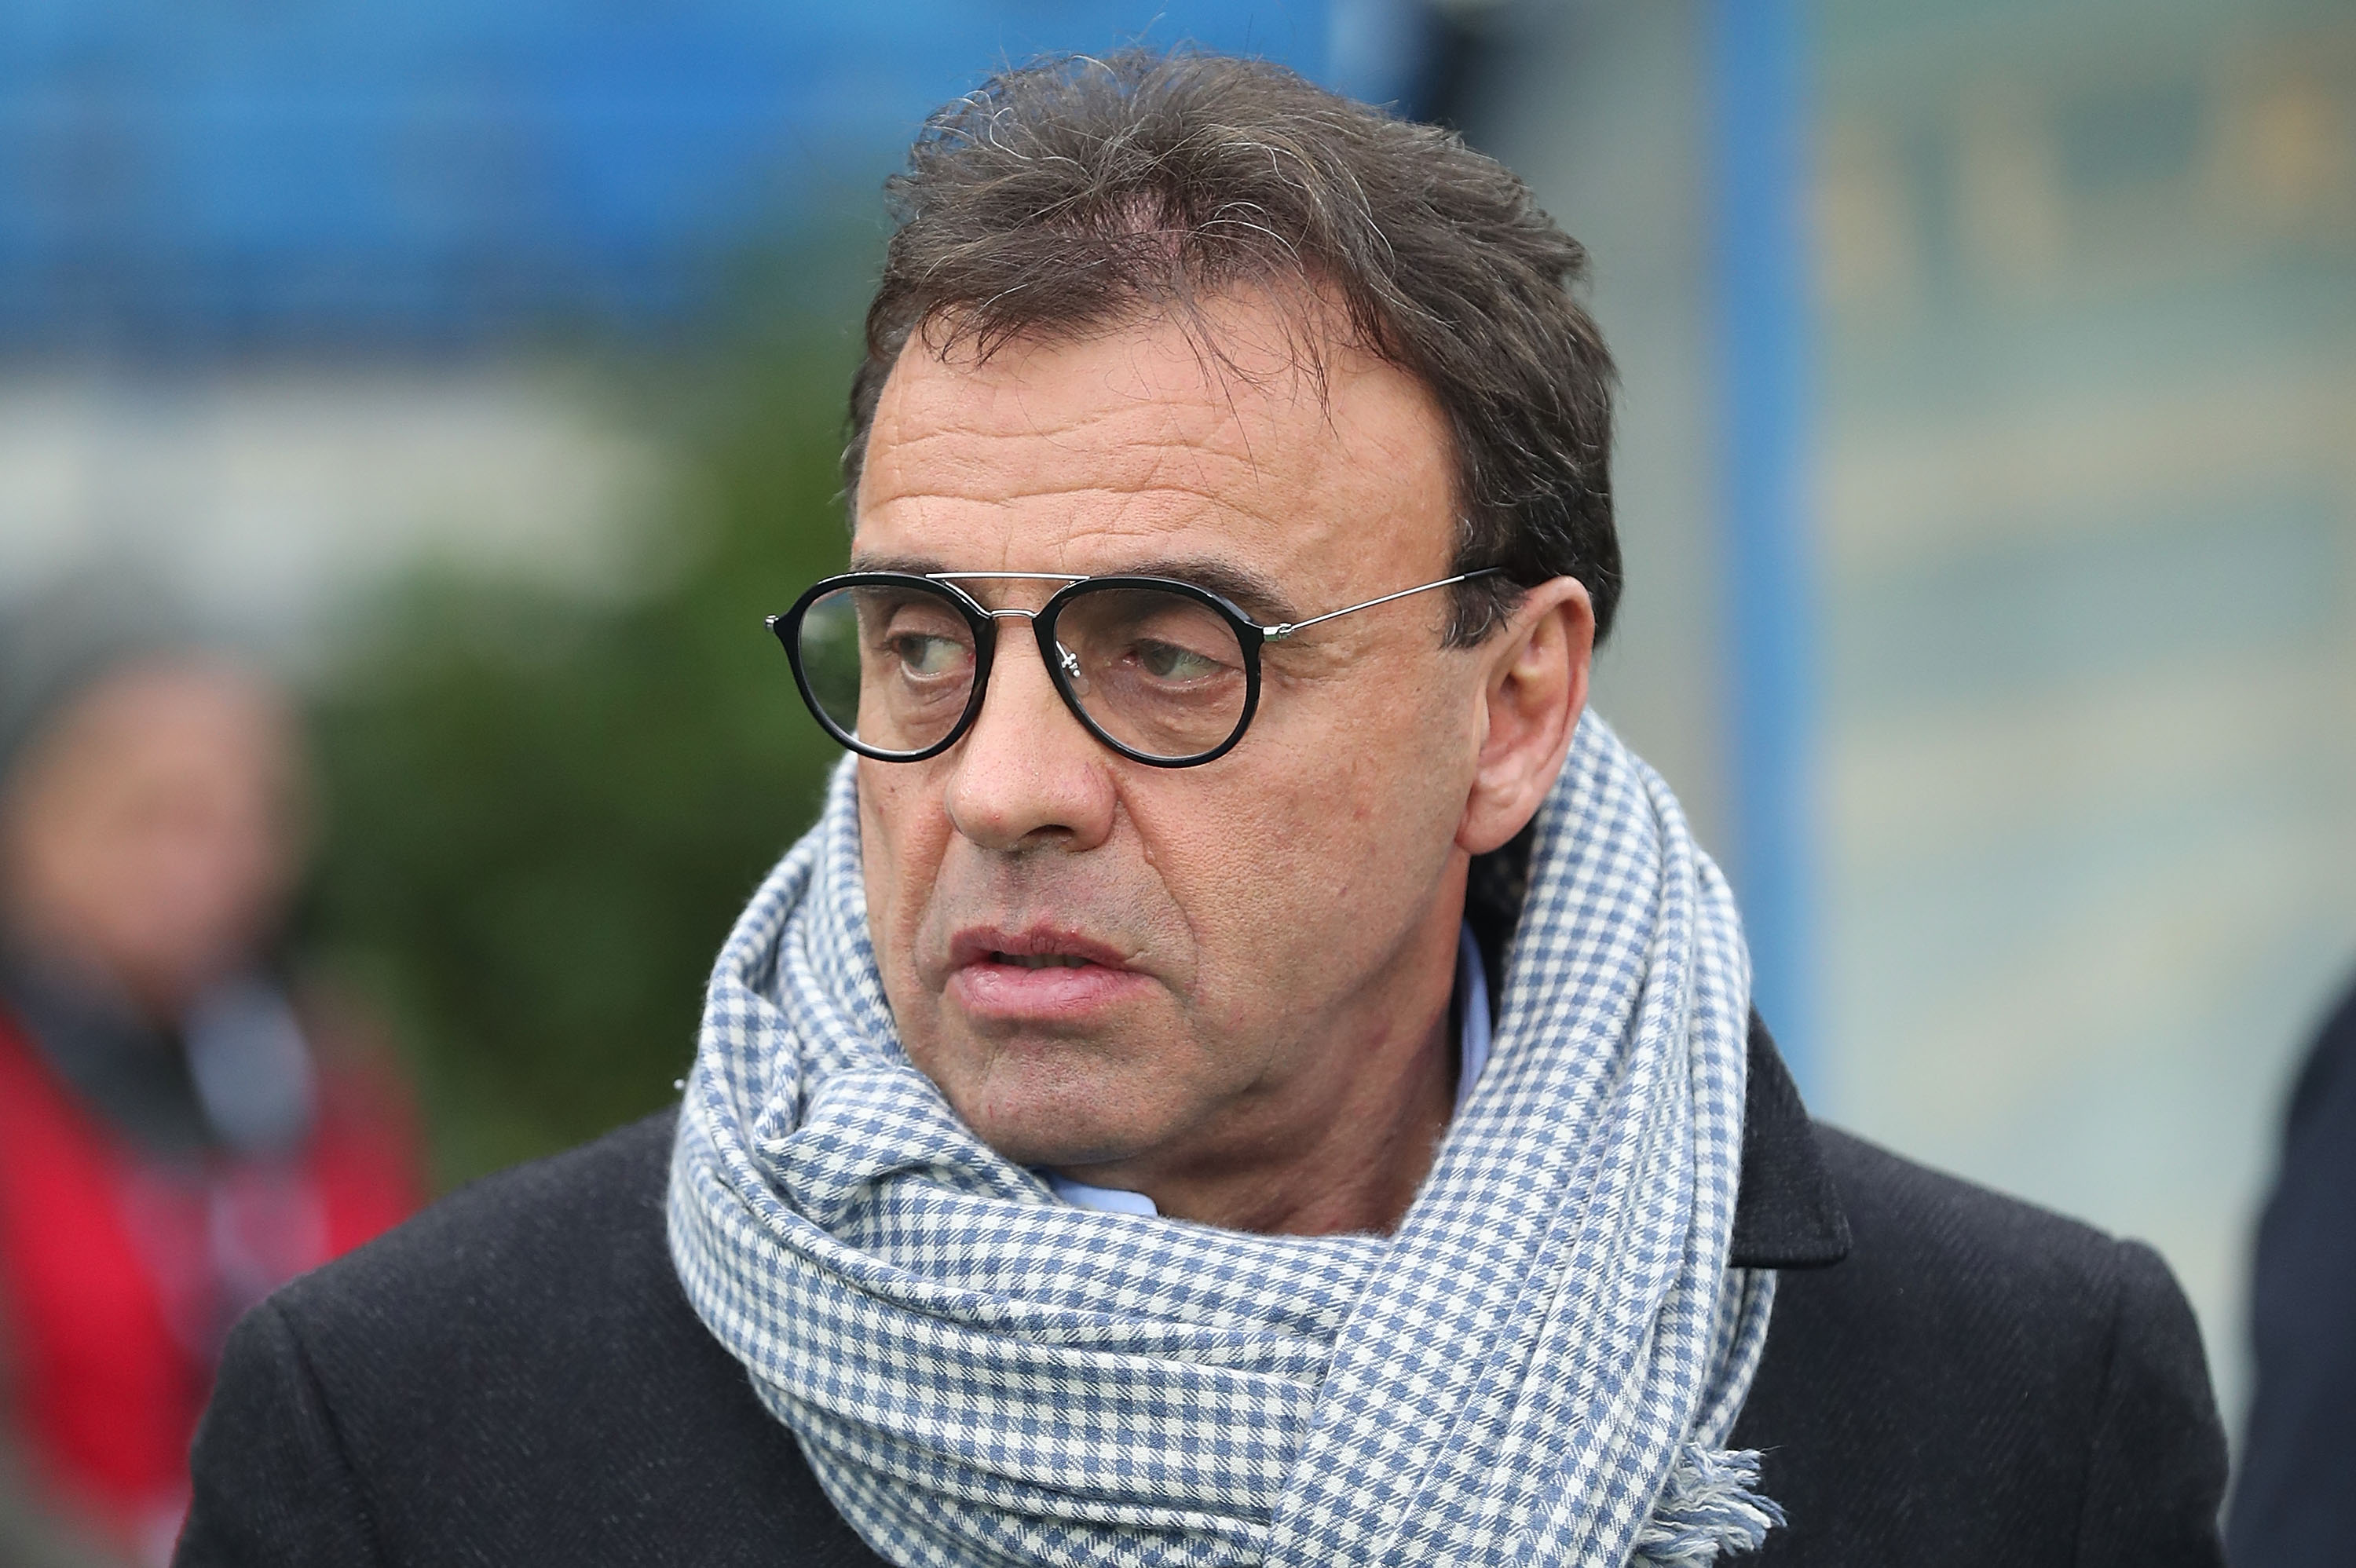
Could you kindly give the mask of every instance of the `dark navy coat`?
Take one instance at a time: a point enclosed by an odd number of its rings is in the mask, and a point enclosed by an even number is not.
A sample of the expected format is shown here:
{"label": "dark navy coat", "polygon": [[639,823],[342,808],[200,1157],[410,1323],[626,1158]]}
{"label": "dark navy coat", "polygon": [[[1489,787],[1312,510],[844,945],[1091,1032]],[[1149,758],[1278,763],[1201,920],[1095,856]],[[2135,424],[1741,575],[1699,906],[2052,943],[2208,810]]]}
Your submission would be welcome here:
{"label": "dark navy coat", "polygon": [[[877,1561],[820,1492],[798,1449],[682,1299],[667,1252],[662,1212],[672,1121],[665,1115],[571,1153],[476,1183],[382,1240],[286,1287],[238,1328],[195,1451],[196,1499],[177,1561],[186,1568],[332,1564],[873,1567]],[[1763,1030],[1754,1029],[1734,1262],[1783,1269],[1761,1371],[1735,1436],[1764,1452],[1764,1488],[1791,1516],[1754,1560],[1760,1565],[2214,1568],[2225,1456],[2196,1327],[2168,1269],[2148,1249],[1936,1174],[1809,1121]]]}

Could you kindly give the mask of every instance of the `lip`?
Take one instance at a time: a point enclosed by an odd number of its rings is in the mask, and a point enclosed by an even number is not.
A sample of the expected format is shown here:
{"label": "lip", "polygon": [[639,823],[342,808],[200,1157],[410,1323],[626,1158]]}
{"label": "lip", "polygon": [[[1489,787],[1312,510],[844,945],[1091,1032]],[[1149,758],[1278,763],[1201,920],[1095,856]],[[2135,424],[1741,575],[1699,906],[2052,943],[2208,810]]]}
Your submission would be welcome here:
{"label": "lip", "polygon": [[[1117,950],[1079,933],[1037,924],[1016,933],[991,927],[972,927],[958,932],[950,945],[952,968],[948,989],[957,1005],[973,1019],[1004,1023],[1076,1023],[1132,997],[1151,983],[1147,976],[1130,967]],[[1078,962],[1032,967],[1007,960],[1058,958]]]}

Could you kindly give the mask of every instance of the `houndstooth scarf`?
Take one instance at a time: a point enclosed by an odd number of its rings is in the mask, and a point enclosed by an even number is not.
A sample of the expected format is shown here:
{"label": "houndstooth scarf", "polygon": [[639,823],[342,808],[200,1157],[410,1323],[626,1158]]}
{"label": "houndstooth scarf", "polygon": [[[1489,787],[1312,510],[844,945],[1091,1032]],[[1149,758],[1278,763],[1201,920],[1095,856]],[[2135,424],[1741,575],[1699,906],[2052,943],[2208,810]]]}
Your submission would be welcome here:
{"label": "houndstooth scarf", "polygon": [[680,1120],[669,1198],[669,1247],[690,1302],[798,1441],[833,1504],[881,1555],[901,1565],[1700,1564],[1758,1541],[1781,1514],[1755,1494],[1756,1455],[1723,1452],[1765,1339],[1774,1275],[1728,1267],[1744,1101],[1748,960],[1731,896],[1661,780],[1590,715],[1539,818],[1490,1061],[1396,1235],[1270,1236],[1064,1205],[1037,1177],[984,1147],[900,1049],[865,923],[853,766],[837,773],[822,818],[757,892],[720,955]]}

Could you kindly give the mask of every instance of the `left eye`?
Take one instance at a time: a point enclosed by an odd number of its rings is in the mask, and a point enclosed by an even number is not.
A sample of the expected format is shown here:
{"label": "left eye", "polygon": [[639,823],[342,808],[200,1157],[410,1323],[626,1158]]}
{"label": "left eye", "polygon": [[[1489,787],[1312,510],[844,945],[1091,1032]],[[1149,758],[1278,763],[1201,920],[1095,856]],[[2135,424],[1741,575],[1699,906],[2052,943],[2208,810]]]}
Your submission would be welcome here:
{"label": "left eye", "polygon": [[1219,667],[1217,661],[1185,648],[1162,642],[1142,642],[1135,648],[1135,657],[1141,667],[1156,679],[1181,681],[1202,679],[1216,673]]}

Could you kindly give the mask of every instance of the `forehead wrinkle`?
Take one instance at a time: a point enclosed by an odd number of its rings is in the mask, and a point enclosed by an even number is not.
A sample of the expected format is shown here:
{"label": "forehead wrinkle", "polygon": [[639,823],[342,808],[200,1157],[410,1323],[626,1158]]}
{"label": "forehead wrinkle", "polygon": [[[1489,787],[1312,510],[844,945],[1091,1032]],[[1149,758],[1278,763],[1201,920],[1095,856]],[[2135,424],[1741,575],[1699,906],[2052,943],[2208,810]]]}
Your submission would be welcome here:
{"label": "forehead wrinkle", "polygon": [[[905,452],[924,452],[944,441],[981,441],[985,443],[1039,443],[1066,451],[1078,437],[1107,445],[1115,452],[1131,447],[1181,447],[1185,450],[1232,454],[1232,447],[1249,448],[1241,416],[1173,398],[1137,398],[1116,407],[1087,407],[1062,419],[998,419],[944,400],[939,410],[896,410],[875,424],[876,457],[894,457]],[[1146,431],[1124,431],[1123,424],[1148,424]]]}
{"label": "forehead wrinkle", "polygon": [[[867,470],[925,464],[942,441],[989,447],[1035,443],[1049,453],[1073,452],[1083,464],[1102,466],[1141,459],[1150,475],[1183,466],[1236,464],[1244,483],[1316,483],[1338,465],[1353,466],[1329,374],[1309,375],[1294,361],[1266,376],[1243,374],[1193,352],[1157,355],[1151,342],[1123,343],[1117,366],[1096,366],[1076,378],[1037,379],[1029,361],[960,369],[934,362],[913,375],[896,373],[880,409]],[[981,468],[990,457],[951,449],[958,466]],[[1156,358],[1183,359],[1182,371],[1173,378]],[[1304,426],[1298,416],[1305,398],[1317,415]],[[1026,453],[1025,470],[1038,466]]]}
{"label": "forehead wrinkle", "polygon": [[[1022,432],[940,430],[902,442],[895,439],[868,464],[862,508],[928,497],[1000,506],[1033,497],[1093,495],[1134,497],[1163,493],[1188,496],[1225,510],[1265,518],[1265,511],[1248,499],[1269,478],[1248,453],[1194,441],[1190,432],[1167,428],[1164,435],[1083,447],[1051,442],[1044,461]],[[978,435],[987,445],[978,453],[969,447]],[[1323,472],[1329,464],[1318,460],[1311,472]]]}
{"label": "forehead wrinkle", "polygon": [[[1258,529],[1280,530],[1284,520],[1269,508],[1241,504],[1233,497],[1178,485],[1148,484],[1135,486],[1099,485],[1035,490],[1011,496],[996,492],[905,494],[876,502],[862,515],[894,502],[918,506],[934,501],[984,507],[1001,514],[1014,512],[1025,502],[1047,497],[1068,502],[1074,528],[1058,531],[1053,544],[1057,550],[1085,549],[1093,539],[1108,539],[1124,541],[1162,539],[1175,530],[1226,519],[1240,519]],[[1163,507],[1139,504],[1165,497],[1175,503]],[[1088,504],[1092,497],[1103,503],[1092,509]]]}
{"label": "forehead wrinkle", "polygon": [[[1141,448],[1237,459],[1257,474],[1261,467],[1256,422],[1281,432],[1305,392],[1299,375],[1243,379],[1213,365],[1200,367],[1202,379],[1191,385],[1168,386],[1141,374],[1134,386],[1117,385],[1109,371],[1092,379],[1081,407],[1063,398],[1043,411],[1033,384],[1015,378],[991,383],[980,405],[948,389],[957,381],[927,381],[919,396],[890,399],[879,416],[877,433],[894,450],[915,453],[941,439],[1039,440],[1057,448],[1080,436],[1108,442],[1113,452]],[[1320,387],[1319,441],[1282,443],[1304,452],[1309,468],[1323,467],[1333,458],[1339,430]],[[1141,422],[1150,427],[1141,432],[1122,432],[1119,426]]]}

